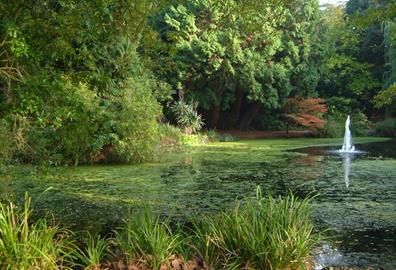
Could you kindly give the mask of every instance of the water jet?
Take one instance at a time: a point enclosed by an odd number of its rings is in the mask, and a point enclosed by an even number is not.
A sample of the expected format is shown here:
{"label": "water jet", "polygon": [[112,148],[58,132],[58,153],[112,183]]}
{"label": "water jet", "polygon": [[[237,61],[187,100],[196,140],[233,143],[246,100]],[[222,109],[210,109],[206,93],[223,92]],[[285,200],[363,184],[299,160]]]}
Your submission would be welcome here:
{"label": "water jet", "polygon": [[349,114],[345,123],[345,129],[344,140],[343,144],[342,149],[339,150],[339,152],[344,153],[356,153],[355,148],[352,142],[352,136],[350,128],[350,116]]}

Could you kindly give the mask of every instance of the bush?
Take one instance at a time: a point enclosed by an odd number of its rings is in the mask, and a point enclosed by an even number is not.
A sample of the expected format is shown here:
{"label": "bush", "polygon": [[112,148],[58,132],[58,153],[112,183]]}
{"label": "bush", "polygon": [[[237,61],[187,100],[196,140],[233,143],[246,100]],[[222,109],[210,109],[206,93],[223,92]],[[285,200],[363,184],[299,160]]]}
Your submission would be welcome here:
{"label": "bush", "polygon": [[[343,137],[345,130],[345,125],[346,117],[336,114],[338,115],[328,115],[326,119],[326,123],[323,130],[322,129],[319,136],[325,137],[336,138]],[[351,115],[351,130],[353,136],[367,136],[368,130],[372,127],[372,123],[368,119],[366,115],[361,112],[358,112]]]}
{"label": "bush", "polygon": [[114,132],[114,138],[113,143],[114,147],[110,158],[115,161],[138,163],[148,161],[153,159],[155,154],[155,149],[159,140],[158,118],[161,114],[161,110],[159,104],[151,92],[144,88],[145,85],[138,81],[130,79],[128,87],[120,97],[114,97],[113,102],[110,108],[111,112],[109,119],[110,123],[109,130],[103,134]]}
{"label": "bush", "polygon": [[335,96],[327,98],[326,99],[326,103],[328,107],[329,111],[328,109],[329,114],[339,117],[345,115],[346,115],[351,112],[351,107],[354,112],[359,106],[359,104],[357,100],[345,97],[339,96]]}
{"label": "bush", "polygon": [[9,123],[4,119],[0,119],[0,163],[3,163],[9,161],[12,157],[14,153],[14,140],[12,132],[10,130]]}
{"label": "bush", "polygon": [[285,122],[283,122],[277,114],[273,113],[264,113],[266,114],[262,114],[255,119],[252,123],[252,127],[258,130],[264,130],[273,131],[286,130],[286,126]]}
{"label": "bush", "polygon": [[370,122],[365,114],[361,112],[358,112],[351,115],[352,120],[351,125],[351,130],[353,135],[356,136],[365,136],[368,134],[368,130],[372,128],[372,123]]}
{"label": "bush", "polygon": [[201,116],[197,111],[197,105],[199,105],[195,103],[191,104],[188,104],[183,101],[178,101],[172,106],[172,110],[176,116],[176,120],[179,127],[183,129],[186,134],[189,135],[193,134],[200,130],[204,124]]}
{"label": "bush", "polygon": [[381,135],[379,136],[396,137],[396,118],[388,118],[381,122],[379,122],[375,124],[375,128],[376,134]]}
{"label": "bush", "polygon": [[163,150],[167,151],[171,151],[181,146],[182,137],[184,136],[183,132],[178,128],[170,124],[166,123],[162,123],[160,124],[159,125],[160,147],[163,152]]}
{"label": "bush", "polygon": [[343,121],[333,117],[328,117],[325,124],[324,128],[320,131],[319,135],[322,137],[337,138],[342,137],[344,133],[344,123]]}

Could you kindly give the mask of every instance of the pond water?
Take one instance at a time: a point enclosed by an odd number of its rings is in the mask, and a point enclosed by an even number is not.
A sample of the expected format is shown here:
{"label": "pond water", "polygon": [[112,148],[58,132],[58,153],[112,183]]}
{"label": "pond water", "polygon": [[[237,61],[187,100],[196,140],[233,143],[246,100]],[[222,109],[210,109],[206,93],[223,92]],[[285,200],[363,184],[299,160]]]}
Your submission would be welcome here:
{"label": "pond water", "polygon": [[[386,269],[396,269],[396,141],[373,143],[357,145],[357,149],[362,152],[355,154],[337,153],[338,147],[311,147],[294,150],[297,152],[306,153],[310,157],[322,160],[325,165],[325,172],[319,177],[315,177],[310,181],[298,184],[294,190],[298,193],[316,189],[320,194],[314,203],[317,224],[326,228],[331,228],[335,229],[333,237],[336,241],[339,251],[335,256],[334,252],[330,258],[324,258],[324,262],[333,260],[331,264],[340,265],[371,266]],[[321,169],[312,168],[313,171]],[[335,251],[330,249],[330,253]]]}
{"label": "pond water", "polygon": [[[45,174],[34,172],[31,167],[24,166],[0,176],[0,196],[20,200],[26,190],[32,195],[36,217],[47,213],[54,216],[56,220],[74,229],[81,229],[107,231],[113,228],[135,208],[148,204],[158,213],[176,220],[186,220],[191,216],[216,213],[233,205],[236,199],[254,195],[256,186],[260,185],[263,191],[274,196],[284,195],[291,191],[299,197],[317,195],[313,201],[313,217],[318,229],[332,228],[331,235],[333,240],[324,246],[323,253],[318,258],[323,265],[362,266],[382,267],[387,270],[396,268],[396,141],[390,141],[356,145],[364,154],[350,156],[334,154],[334,150],[341,146],[334,146],[340,140],[301,139],[284,140],[240,141],[242,142],[212,144],[184,153],[165,155],[163,162],[133,166],[124,165],[114,166],[85,166],[52,170]],[[333,146],[301,148],[302,146],[332,144]],[[366,141],[357,139],[354,143]]]}

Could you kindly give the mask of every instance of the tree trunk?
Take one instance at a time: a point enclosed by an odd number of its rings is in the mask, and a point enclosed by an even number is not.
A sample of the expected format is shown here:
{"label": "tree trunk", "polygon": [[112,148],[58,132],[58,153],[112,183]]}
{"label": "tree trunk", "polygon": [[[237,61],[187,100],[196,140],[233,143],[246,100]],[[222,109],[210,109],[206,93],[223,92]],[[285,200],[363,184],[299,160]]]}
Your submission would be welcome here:
{"label": "tree trunk", "polygon": [[238,86],[235,93],[236,97],[236,99],[230,111],[226,117],[225,116],[225,120],[222,124],[221,128],[231,130],[229,129],[234,129],[237,122],[240,116],[241,105],[242,103],[243,91],[242,87]]}
{"label": "tree trunk", "polygon": [[240,120],[237,127],[240,130],[247,130],[252,122],[259,112],[261,108],[262,104],[258,102],[253,102],[255,103],[251,103],[251,104]]}
{"label": "tree trunk", "polygon": [[217,126],[219,121],[221,108],[221,104],[223,95],[225,88],[224,82],[222,79],[218,78],[213,83],[213,87],[215,90],[216,100],[215,100],[212,108],[210,109],[205,113],[206,117],[206,127],[209,129],[215,129]]}
{"label": "tree trunk", "polygon": [[208,129],[212,129],[216,128],[217,124],[219,120],[220,110],[220,106],[213,106],[210,110],[206,111],[205,115],[206,121],[206,126]]}

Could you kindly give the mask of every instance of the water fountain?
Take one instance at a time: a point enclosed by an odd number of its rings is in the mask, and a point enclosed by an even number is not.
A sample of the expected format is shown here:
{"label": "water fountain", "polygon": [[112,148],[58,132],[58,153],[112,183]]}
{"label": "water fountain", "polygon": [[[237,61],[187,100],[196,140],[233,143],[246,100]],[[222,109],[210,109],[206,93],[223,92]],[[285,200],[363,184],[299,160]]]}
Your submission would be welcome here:
{"label": "water fountain", "polygon": [[350,115],[348,115],[348,116],[345,123],[345,129],[344,140],[343,144],[342,149],[338,150],[338,152],[342,154],[343,158],[344,172],[344,178],[347,189],[349,186],[349,179],[351,164],[351,162],[353,158],[353,154],[358,153],[360,151],[356,151],[354,146],[352,142],[352,137],[350,127]]}
{"label": "water fountain", "polygon": [[350,117],[349,114],[345,123],[345,129],[344,140],[343,144],[342,149],[339,150],[339,152],[344,153],[353,153],[355,152],[355,148],[352,143],[352,137],[350,129]]}

